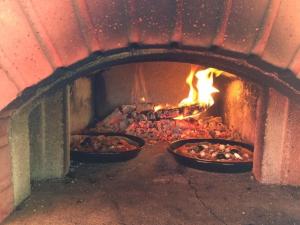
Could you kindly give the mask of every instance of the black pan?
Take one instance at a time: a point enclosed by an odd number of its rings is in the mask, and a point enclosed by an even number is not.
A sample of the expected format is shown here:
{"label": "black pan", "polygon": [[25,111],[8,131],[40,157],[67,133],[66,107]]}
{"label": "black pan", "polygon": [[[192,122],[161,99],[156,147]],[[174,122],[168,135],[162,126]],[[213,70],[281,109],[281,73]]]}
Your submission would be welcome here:
{"label": "black pan", "polygon": [[137,156],[141,150],[141,148],[145,143],[145,141],[137,136],[129,135],[121,133],[112,133],[114,132],[109,133],[89,132],[85,132],[85,133],[80,135],[89,136],[96,136],[100,135],[109,136],[117,136],[124,137],[136,143],[136,148],[132,150],[121,152],[89,152],[75,151],[71,149],[71,160],[82,162],[95,163],[104,163],[117,162],[126,161],[133,158]]}
{"label": "black pan", "polygon": [[172,154],[178,162],[183,164],[186,166],[194,168],[208,171],[228,173],[235,173],[251,171],[252,169],[252,161],[240,162],[226,162],[207,160],[201,159],[197,159],[184,156],[175,152],[176,149],[188,143],[195,143],[206,142],[215,144],[217,143],[227,145],[225,144],[241,146],[245,148],[252,152],[254,151],[254,147],[252,145],[240,142],[222,139],[184,139],[186,140],[181,140],[171,143],[169,147],[168,146],[168,151]]}

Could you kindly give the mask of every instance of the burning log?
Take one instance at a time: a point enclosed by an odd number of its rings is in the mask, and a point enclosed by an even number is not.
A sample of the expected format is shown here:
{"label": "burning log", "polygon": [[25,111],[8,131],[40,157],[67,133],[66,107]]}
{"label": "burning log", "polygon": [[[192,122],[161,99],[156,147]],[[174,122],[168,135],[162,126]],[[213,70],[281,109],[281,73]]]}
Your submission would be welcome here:
{"label": "burning log", "polygon": [[147,120],[154,121],[164,119],[176,119],[181,118],[192,117],[206,110],[206,108],[204,107],[199,106],[198,104],[193,104],[195,105],[186,106],[171,108],[162,108],[157,110],[153,109],[149,110],[145,110],[140,112],[135,112],[135,111],[128,115],[131,117],[138,120]]}
{"label": "burning log", "polygon": [[[119,132],[138,136],[144,138],[149,143],[155,143],[159,141],[165,141],[169,142],[181,139],[192,138],[219,138],[235,140],[240,140],[240,137],[238,133],[228,128],[222,121],[222,117],[205,117],[197,116],[197,113],[203,112],[205,108],[198,105],[194,105],[186,107],[181,107],[173,108],[169,106],[165,106],[162,108],[155,107],[154,104],[143,103],[142,105],[124,105],[117,108],[108,116],[104,120],[97,122],[93,128],[87,128],[87,132],[93,131],[100,132]],[[177,119],[175,118],[182,115],[182,118]]]}

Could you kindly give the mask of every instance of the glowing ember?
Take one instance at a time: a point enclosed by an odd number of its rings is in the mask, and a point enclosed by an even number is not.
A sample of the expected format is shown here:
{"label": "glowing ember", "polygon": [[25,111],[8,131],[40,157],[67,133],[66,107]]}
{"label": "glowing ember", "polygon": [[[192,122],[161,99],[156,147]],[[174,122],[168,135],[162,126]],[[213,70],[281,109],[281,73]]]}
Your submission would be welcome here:
{"label": "glowing ember", "polygon": [[163,106],[161,105],[158,105],[154,106],[154,111],[156,112],[161,109],[163,109]]}

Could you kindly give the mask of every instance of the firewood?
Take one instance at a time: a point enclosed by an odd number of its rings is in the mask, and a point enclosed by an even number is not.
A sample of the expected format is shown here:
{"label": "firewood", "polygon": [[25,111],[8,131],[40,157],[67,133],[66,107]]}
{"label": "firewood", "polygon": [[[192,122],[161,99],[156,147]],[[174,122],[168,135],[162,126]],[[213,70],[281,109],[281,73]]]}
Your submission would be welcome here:
{"label": "firewood", "polygon": [[138,113],[135,112],[129,115],[132,117],[139,120],[148,120],[152,121],[164,119],[173,119],[179,116],[185,116],[183,117],[191,116],[195,114],[198,114],[206,110],[206,108],[202,107],[197,104],[195,105],[188,106],[169,108],[163,108],[156,111],[152,110],[145,110]]}
{"label": "firewood", "polygon": [[[158,141],[166,141],[168,142],[180,139],[193,138],[218,138],[240,140],[240,137],[239,133],[228,128],[223,122],[221,117],[204,117],[202,113],[206,108],[196,105],[173,108],[165,105],[160,109],[155,111],[155,104],[145,103],[136,105],[124,105],[119,107],[103,120],[98,122],[93,128],[88,128],[87,131],[108,132],[120,132],[134,135],[142,137],[149,143],[155,143]],[[182,115],[187,116],[194,115],[194,113],[198,113],[199,115],[180,120],[174,120],[174,117]]]}

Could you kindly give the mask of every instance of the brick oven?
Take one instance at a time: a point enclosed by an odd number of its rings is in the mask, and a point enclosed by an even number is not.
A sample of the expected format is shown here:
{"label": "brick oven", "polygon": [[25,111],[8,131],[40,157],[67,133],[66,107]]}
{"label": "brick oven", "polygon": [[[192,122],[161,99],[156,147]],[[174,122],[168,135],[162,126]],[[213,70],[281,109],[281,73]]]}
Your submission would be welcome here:
{"label": "brick oven", "polygon": [[[153,101],[178,102],[186,94],[187,90],[178,91],[179,83],[183,83],[191,64],[220,69],[228,75],[219,84],[222,95],[216,96],[216,102],[220,101],[221,113],[229,125],[234,127],[239,131],[246,141],[254,145],[253,174],[256,180],[261,183],[300,186],[300,180],[300,49],[300,31],[298,27],[300,19],[300,3],[292,0],[253,0],[249,1],[215,0],[128,0],[124,1],[118,0],[56,0],[44,2],[36,0],[15,0],[0,2],[0,32],[2,37],[0,41],[0,202],[0,222],[31,194],[31,180],[41,180],[64,177],[68,173],[70,165],[70,134],[84,128],[97,116],[101,117],[120,105],[130,102],[130,92],[133,82],[132,74],[137,64],[142,67],[146,76],[147,89]],[[162,90],[167,85],[170,91]],[[236,94],[232,94],[239,88]]]}

